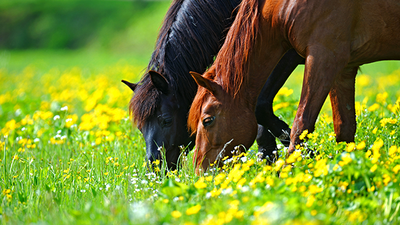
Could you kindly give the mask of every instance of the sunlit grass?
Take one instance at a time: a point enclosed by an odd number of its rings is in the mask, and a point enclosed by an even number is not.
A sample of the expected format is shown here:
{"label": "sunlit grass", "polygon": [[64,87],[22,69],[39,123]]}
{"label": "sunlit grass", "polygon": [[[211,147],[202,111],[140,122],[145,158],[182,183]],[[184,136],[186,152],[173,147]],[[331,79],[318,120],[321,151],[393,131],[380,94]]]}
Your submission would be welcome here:
{"label": "sunlit grass", "polygon": [[[192,161],[192,152],[187,156],[181,155],[181,170],[164,172],[165,163],[159,162],[162,172],[151,172],[145,158],[145,143],[139,131],[132,127],[128,114],[127,105],[132,94],[129,88],[120,83],[120,79],[138,80],[144,66],[120,61],[96,71],[82,65],[63,68],[56,65],[40,68],[30,63],[19,69],[6,67],[0,68],[0,188],[1,204],[0,219],[2,223],[19,224],[35,223],[64,224],[78,223],[115,224],[321,224],[399,223],[400,203],[399,171],[400,149],[400,113],[399,70],[373,77],[365,72],[358,76],[356,91],[357,131],[354,143],[336,143],[329,105],[321,112],[314,133],[303,132],[302,138],[306,139],[306,149],[299,150],[286,159],[284,148],[280,146],[280,159],[272,165],[257,161],[255,144],[248,152],[224,160],[223,168],[212,168],[202,176],[195,176]],[[299,98],[298,91],[301,74],[297,72],[279,93],[274,102],[276,113],[289,123],[293,120]],[[313,159],[307,157],[309,148],[317,154]]]}

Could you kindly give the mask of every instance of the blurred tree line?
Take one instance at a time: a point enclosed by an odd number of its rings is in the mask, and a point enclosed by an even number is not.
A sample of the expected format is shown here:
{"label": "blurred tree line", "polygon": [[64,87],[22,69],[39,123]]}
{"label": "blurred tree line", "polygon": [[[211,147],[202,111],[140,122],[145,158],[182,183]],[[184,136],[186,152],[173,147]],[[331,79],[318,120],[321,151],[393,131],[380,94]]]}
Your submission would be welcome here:
{"label": "blurred tree line", "polygon": [[171,2],[170,0],[158,1],[134,0],[130,1],[118,0],[103,1],[95,0],[70,0],[66,1],[32,0],[0,0],[0,49],[63,49],[96,48],[119,50],[133,49],[138,50],[145,48],[153,48],[160,25]]}

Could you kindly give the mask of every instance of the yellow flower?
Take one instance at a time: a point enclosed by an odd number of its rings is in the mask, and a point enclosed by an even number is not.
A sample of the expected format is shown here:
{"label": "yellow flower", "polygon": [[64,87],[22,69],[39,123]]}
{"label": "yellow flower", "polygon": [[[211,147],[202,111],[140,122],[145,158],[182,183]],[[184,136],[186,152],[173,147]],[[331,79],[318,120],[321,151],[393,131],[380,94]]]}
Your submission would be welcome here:
{"label": "yellow flower", "polygon": [[395,145],[390,147],[388,152],[390,156],[394,155],[397,151],[397,147]]}
{"label": "yellow flower", "polygon": [[193,185],[198,189],[203,189],[207,187],[207,184],[203,181],[205,180],[204,177],[200,177],[200,179]]}
{"label": "yellow flower", "polygon": [[339,165],[337,164],[335,164],[333,168],[334,171],[337,171],[339,169]]}
{"label": "yellow flower", "polygon": [[310,185],[309,188],[310,193],[313,194],[319,193],[323,191],[323,188],[321,188],[315,185]]}
{"label": "yellow flower", "polygon": [[200,211],[201,207],[201,205],[197,204],[199,205],[196,205],[187,209],[186,212],[187,215],[192,215],[196,214]]}
{"label": "yellow flower", "polygon": [[384,118],[380,120],[380,123],[382,127],[386,126],[386,124],[395,124],[397,123],[397,119],[389,118]]}
{"label": "yellow flower", "polygon": [[396,175],[398,173],[400,169],[400,165],[398,163],[392,170]]}
{"label": "yellow flower", "polygon": [[243,218],[244,214],[244,211],[242,210],[238,211],[235,213],[235,218],[239,219],[239,220]]}
{"label": "yellow flower", "polygon": [[307,199],[306,205],[307,207],[311,207],[315,201],[315,196],[314,195],[310,195]]}
{"label": "yellow flower", "polygon": [[78,119],[78,116],[75,114],[67,116],[67,117],[65,125],[67,128],[70,128],[74,123],[75,125]]}
{"label": "yellow flower", "polygon": [[375,164],[370,168],[370,172],[373,172],[377,169],[377,165]]}
{"label": "yellow flower", "polygon": [[7,194],[11,193],[11,189],[5,189],[2,191],[3,195],[7,195]]}
{"label": "yellow flower", "polygon": [[178,211],[174,210],[176,211],[171,212],[172,217],[176,218],[180,218],[182,215],[182,213]]}
{"label": "yellow flower", "polygon": [[367,75],[363,74],[359,75],[357,77],[357,83],[356,81],[357,85],[358,85],[362,87],[368,86],[371,82],[371,78]]}
{"label": "yellow flower", "polygon": [[356,146],[354,142],[351,142],[347,144],[346,151],[348,152],[352,152],[355,148]]}
{"label": "yellow flower", "polygon": [[286,163],[290,164],[296,162],[299,158],[300,156],[301,158],[301,151],[295,151],[286,159]]}
{"label": "yellow flower", "polygon": [[313,210],[309,213],[313,216],[317,215],[317,210]]}
{"label": "yellow flower", "polygon": [[281,159],[278,159],[278,160],[275,164],[274,170],[277,171],[279,171],[281,168],[285,163],[285,161]]}
{"label": "yellow flower", "polygon": [[383,179],[384,177],[383,181],[385,186],[389,185],[388,184],[391,180],[390,176],[387,174],[383,174]]}
{"label": "yellow flower", "polygon": [[386,92],[382,93],[378,93],[376,97],[376,101],[379,103],[385,104],[383,103],[385,103],[388,96],[388,93]]}
{"label": "yellow flower", "polygon": [[153,161],[152,163],[157,166],[160,164],[160,160],[156,159],[158,160]]}
{"label": "yellow flower", "polygon": [[222,192],[222,189],[221,188],[219,189],[214,188],[210,193],[211,195],[211,197],[215,197],[219,196]]}
{"label": "yellow flower", "polygon": [[308,133],[308,130],[304,130],[300,136],[299,137],[300,140],[304,140],[304,139]]}
{"label": "yellow flower", "polygon": [[245,182],[246,182],[246,178],[241,178],[237,183],[237,187],[242,187]]}
{"label": "yellow flower", "polygon": [[365,148],[366,144],[365,145],[365,141],[360,142],[359,144],[357,144],[356,148],[357,150],[361,150]]}
{"label": "yellow flower", "polygon": [[266,203],[255,211],[254,214],[255,217],[259,217],[261,215],[265,212],[269,211],[274,207],[274,203],[270,202],[266,202]]}
{"label": "yellow flower", "polygon": [[323,173],[323,175],[327,175],[328,173],[329,165],[326,165],[327,159],[324,159],[317,161],[315,165],[315,167],[314,176],[317,177],[321,176]]}
{"label": "yellow flower", "polygon": [[226,174],[224,173],[219,173],[214,179],[214,183],[215,185],[219,185],[223,180],[226,176]]}
{"label": "yellow flower", "polygon": [[289,103],[287,102],[283,102],[279,103],[273,106],[273,111],[276,111],[282,108],[285,108],[289,106]]}
{"label": "yellow flower", "polygon": [[375,190],[375,186],[373,186],[366,191],[370,192],[373,192]]}
{"label": "yellow flower", "polygon": [[369,107],[368,106],[368,111],[372,112],[375,111],[380,108],[380,105],[376,103],[374,103],[374,104]]}
{"label": "yellow flower", "polygon": [[343,167],[345,165],[349,164],[352,160],[352,159],[349,153],[344,153],[341,158],[341,162],[340,160],[338,164]]}
{"label": "yellow flower", "polygon": [[312,180],[313,176],[309,174],[304,174],[303,177],[303,181],[306,183]]}
{"label": "yellow flower", "polygon": [[350,184],[348,182],[344,181],[345,182],[340,182],[339,184],[339,188],[343,190],[343,191],[347,189],[347,186]]}
{"label": "yellow flower", "polygon": [[293,89],[290,89],[286,87],[282,87],[278,92],[276,96],[282,95],[287,97],[291,95],[292,93],[293,95]]}

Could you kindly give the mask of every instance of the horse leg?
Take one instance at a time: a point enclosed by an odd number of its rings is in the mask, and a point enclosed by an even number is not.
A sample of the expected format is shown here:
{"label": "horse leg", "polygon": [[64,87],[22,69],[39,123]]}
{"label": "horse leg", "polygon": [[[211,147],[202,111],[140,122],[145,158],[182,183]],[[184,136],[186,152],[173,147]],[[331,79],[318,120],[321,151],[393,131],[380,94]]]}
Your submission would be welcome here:
{"label": "horse leg", "polygon": [[258,131],[256,139],[257,141],[258,147],[258,151],[257,158],[261,160],[266,159],[268,164],[273,163],[278,158],[276,153],[277,149],[277,144],[276,146],[275,138],[270,132],[267,128],[259,124],[258,127]]}
{"label": "horse leg", "polygon": [[339,142],[343,141],[348,142],[354,142],[354,137],[356,130],[355,103],[354,97],[355,95],[355,77],[357,73],[358,67],[344,69],[343,73],[338,76],[333,85],[329,94],[330,94],[331,104],[333,115],[334,130],[336,135],[336,141]]}
{"label": "horse leg", "polygon": [[329,46],[335,46],[334,51],[322,45],[310,45],[308,48],[308,53],[306,59],[304,77],[300,102],[298,108],[293,125],[291,135],[291,142],[287,153],[290,154],[295,150],[295,146],[302,143],[299,137],[303,131],[308,130],[309,134],[314,131],[316,119],[325,100],[337,76],[346,66],[350,57],[349,52],[349,45],[333,45],[333,43]]}
{"label": "horse leg", "polygon": [[290,129],[288,125],[277,117],[273,112],[273,108],[272,106],[273,100],[279,90],[284,84],[297,65],[304,64],[304,60],[293,48],[284,55],[272,72],[262,90],[258,98],[257,104],[255,112],[258,123],[265,127],[265,129],[259,127],[257,139],[257,142],[259,146],[259,151],[264,156],[274,157],[271,153],[277,149],[274,137],[271,137],[271,133],[276,137],[288,148],[290,141]]}

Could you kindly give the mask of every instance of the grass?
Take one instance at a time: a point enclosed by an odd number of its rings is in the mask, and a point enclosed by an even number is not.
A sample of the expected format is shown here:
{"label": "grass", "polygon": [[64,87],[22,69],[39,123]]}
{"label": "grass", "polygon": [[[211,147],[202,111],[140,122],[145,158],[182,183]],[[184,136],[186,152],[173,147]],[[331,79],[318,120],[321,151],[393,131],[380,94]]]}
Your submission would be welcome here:
{"label": "grass", "polygon": [[[121,79],[138,80],[147,61],[146,57],[127,57],[105,53],[28,51],[1,53],[0,68],[0,192],[1,199],[0,220],[2,224],[168,224],[360,224],[399,223],[400,216],[399,160],[400,156],[399,109],[400,98],[399,85],[400,73],[397,62],[386,62],[365,66],[357,79],[356,107],[358,128],[354,143],[335,143],[329,104],[322,111],[316,125],[316,130],[313,134],[304,133],[308,147],[319,153],[314,159],[308,158],[304,152],[299,151],[284,159],[284,149],[279,150],[280,160],[271,166],[257,161],[255,144],[246,154],[225,160],[224,168],[213,168],[202,176],[195,176],[192,161],[193,152],[181,157],[181,170],[166,173],[150,172],[144,159],[145,144],[140,132],[133,127],[128,116],[127,105],[132,93],[120,83]],[[299,96],[301,77],[300,67],[279,93],[274,104],[275,112],[288,122],[293,121]]]}

